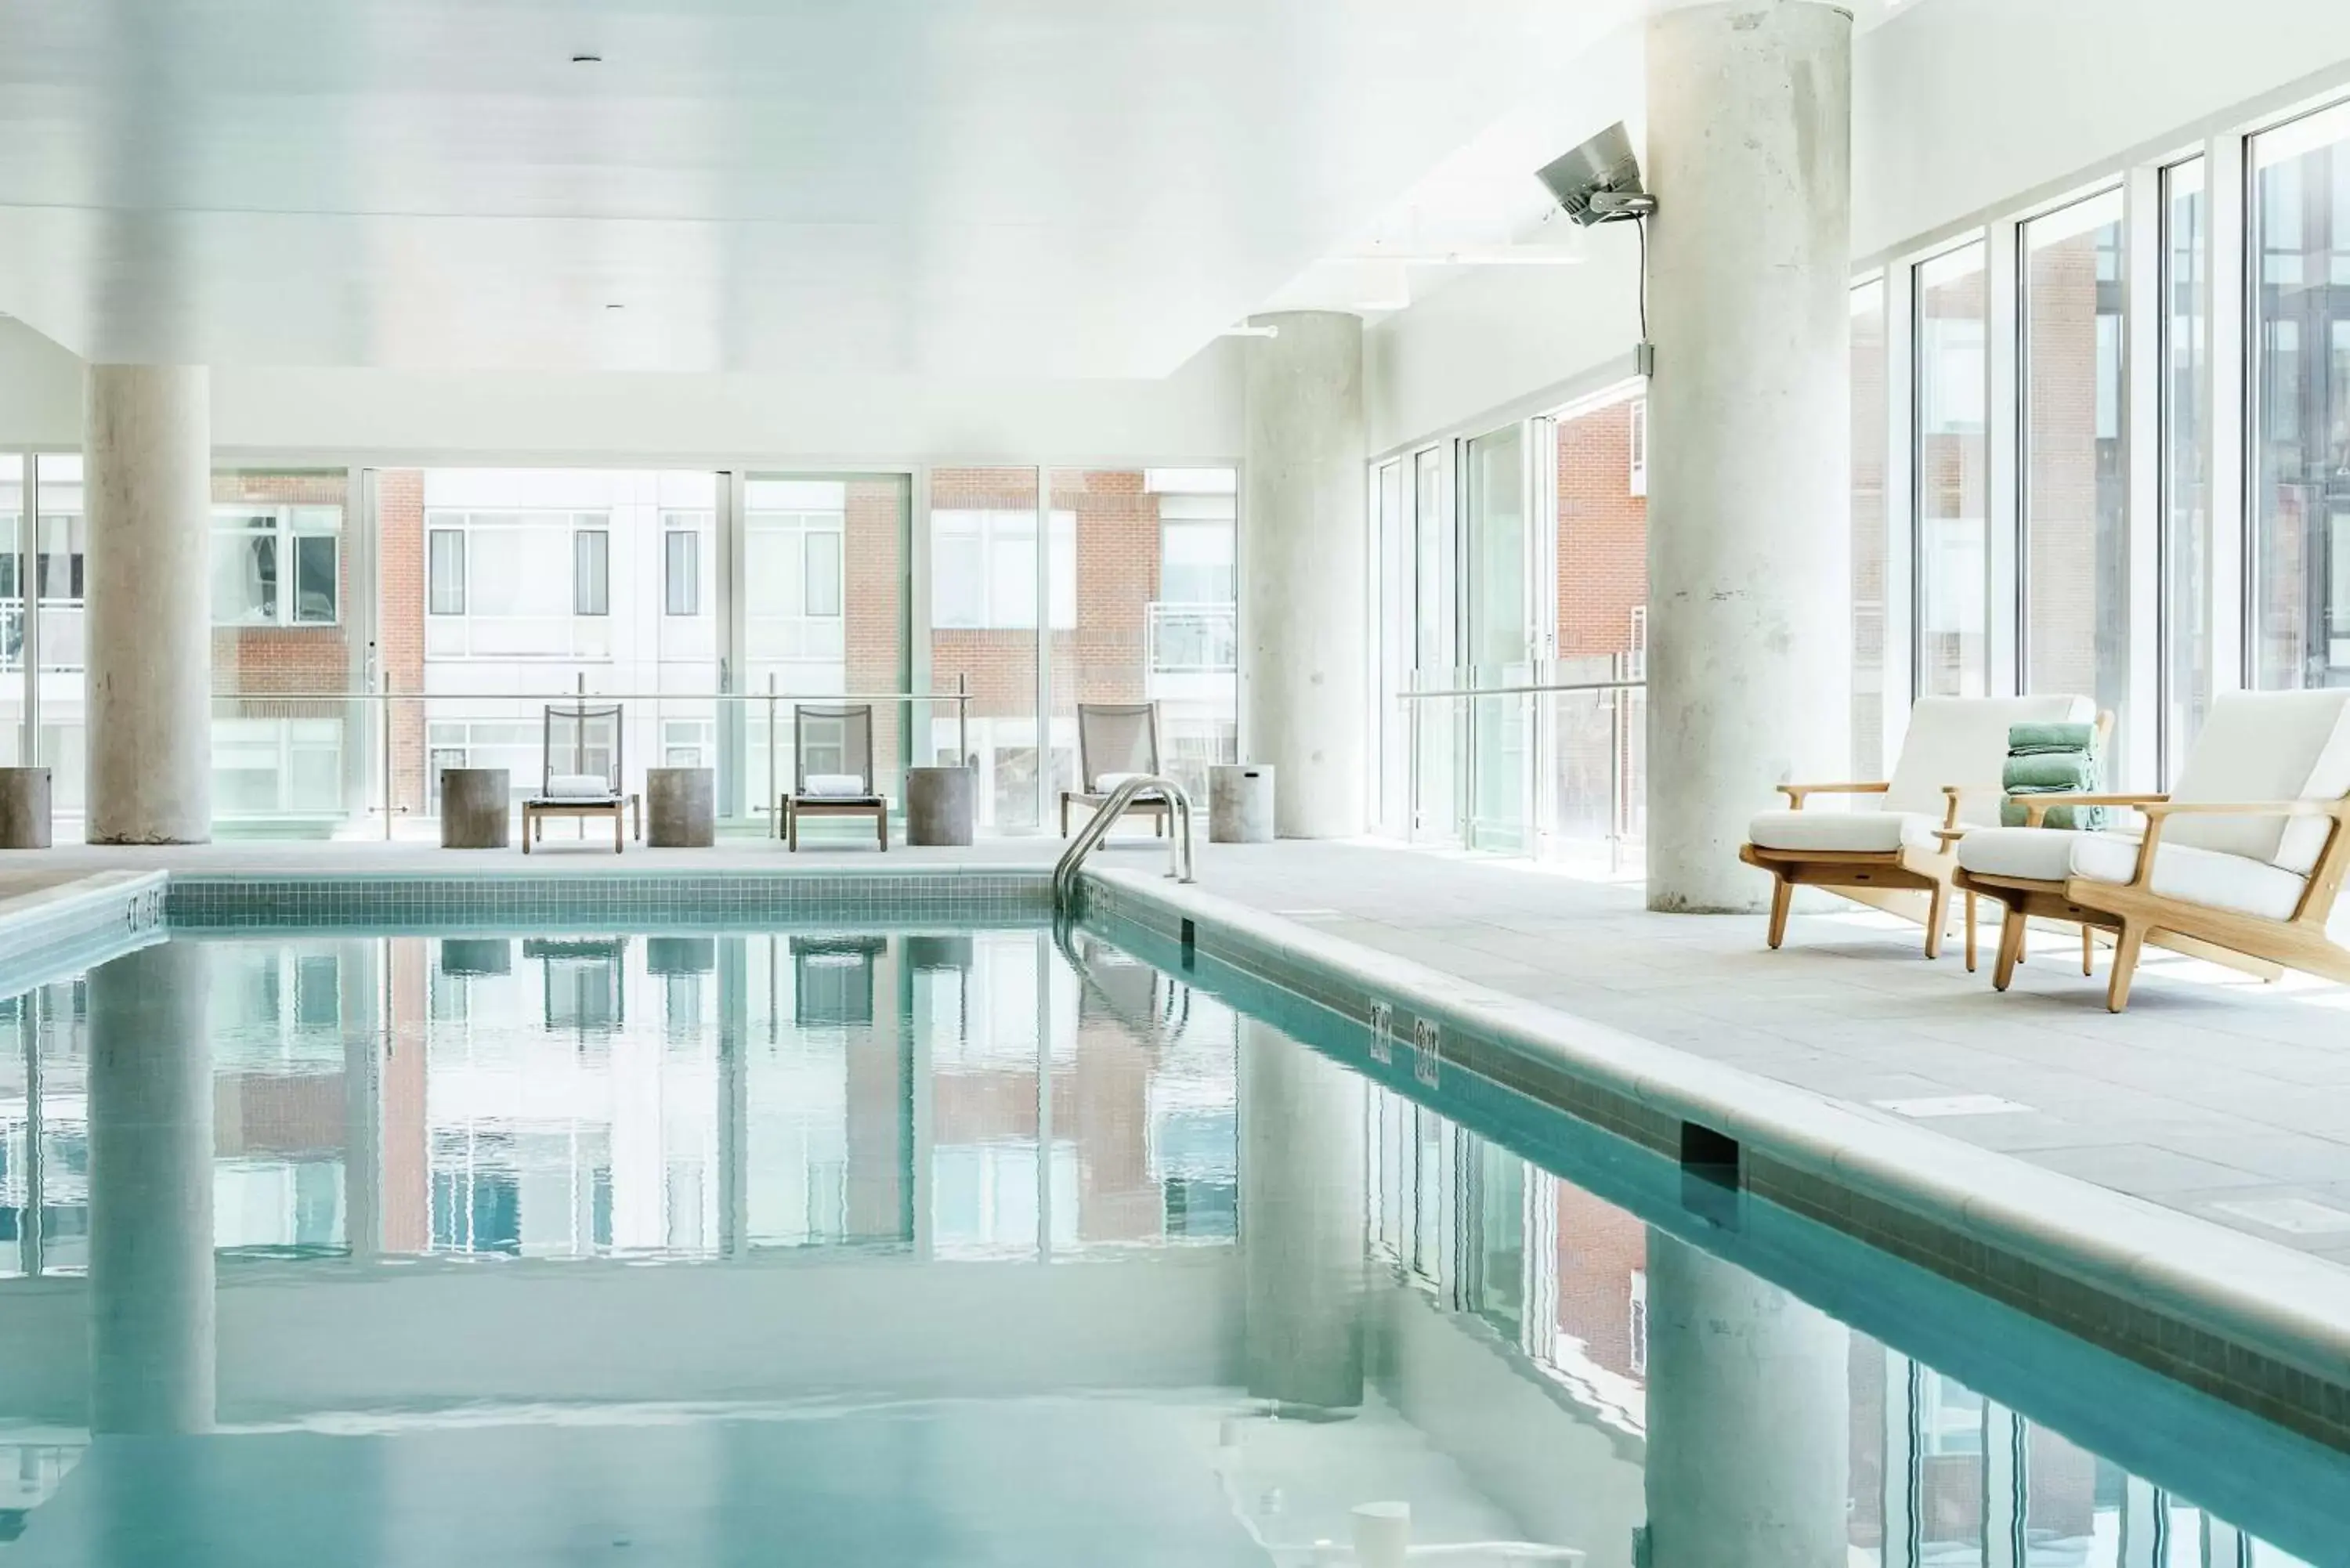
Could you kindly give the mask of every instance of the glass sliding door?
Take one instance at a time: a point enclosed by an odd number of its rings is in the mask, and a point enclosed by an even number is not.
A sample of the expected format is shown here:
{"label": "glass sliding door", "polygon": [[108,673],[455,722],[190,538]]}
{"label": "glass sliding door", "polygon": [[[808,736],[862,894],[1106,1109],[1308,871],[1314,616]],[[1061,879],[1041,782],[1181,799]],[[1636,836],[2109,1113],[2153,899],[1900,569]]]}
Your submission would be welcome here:
{"label": "glass sliding door", "polygon": [[[743,485],[742,644],[747,704],[746,796],[755,814],[771,811],[795,780],[794,698],[837,707],[845,697],[873,709],[875,788],[893,801],[900,799],[912,724],[926,723],[931,715],[890,696],[909,691],[907,556],[911,485],[906,475],[751,475]],[[770,730],[767,693],[777,693]]]}
{"label": "glass sliding door", "polygon": [[1887,776],[1884,754],[1887,600],[1887,513],[1886,491],[1887,397],[1887,290],[1881,277],[1860,284],[1851,293],[1852,414],[1853,778],[1871,781]]}
{"label": "glass sliding door", "polygon": [[2251,141],[2252,337],[2254,393],[2253,500],[2249,639],[2252,685],[2266,690],[2350,684],[2350,104],[2260,134]]}
{"label": "glass sliding door", "polygon": [[1378,831],[1397,837],[1409,836],[1409,718],[1399,695],[1409,688],[1412,659],[1410,615],[1412,554],[1410,545],[1406,461],[1398,457],[1378,465],[1373,474],[1370,528],[1376,574],[1372,611],[1377,664],[1371,719],[1377,764],[1373,822]]}
{"label": "glass sliding door", "polygon": [[2197,158],[2162,171],[2162,281],[2161,479],[2163,498],[2162,689],[2165,702],[2160,751],[2166,787],[2199,729],[2212,691],[2211,560],[2209,468],[2212,430],[2206,386],[2210,367],[2210,286],[2204,254],[2208,234],[2204,162]]}
{"label": "glass sliding door", "polygon": [[[1421,691],[1458,690],[1464,683],[1465,672],[1457,668],[1456,545],[1450,448],[1435,447],[1417,452],[1412,461],[1412,570],[1413,686]],[[1410,834],[1415,838],[1456,843],[1461,837],[1458,776],[1466,732],[1465,707],[1458,702],[1437,700],[1412,702],[1406,720],[1411,733]]]}
{"label": "glass sliding door", "polygon": [[[1047,821],[1045,800],[1054,774],[1041,711],[1039,686],[1040,623],[1074,633],[1077,608],[1075,578],[1047,586],[1042,578],[1048,557],[1039,549],[1040,472],[1035,468],[935,468],[930,472],[931,679],[934,690],[953,690],[960,678],[971,692],[967,742],[947,711],[931,716],[930,750],[934,757],[963,746],[976,773],[977,826],[987,832],[1037,832]],[[1050,557],[1075,565],[1075,545]],[[1067,769],[1074,774],[1074,737]]]}
{"label": "glass sliding door", "polygon": [[[2124,199],[2115,189],[2022,225],[2022,403],[2020,424],[2022,462],[2023,689],[2031,693],[2087,695],[2128,725],[2129,587],[2125,425],[2126,376],[2123,307]],[[2126,753],[2117,732],[2116,754]]]}
{"label": "glass sliding door", "polygon": [[[1530,573],[1525,428],[1514,425],[1469,441],[1466,457],[1466,526],[1463,532],[1465,593],[1464,662],[1473,688],[1521,686],[1532,681],[1534,651],[1529,593]],[[1466,835],[1469,846],[1521,855],[1532,849],[1530,777],[1534,756],[1533,701],[1523,695],[1476,699],[1470,704],[1470,809]]]}
{"label": "glass sliding door", "polygon": [[[1555,557],[1546,592],[1555,597],[1556,659],[1549,672],[1561,683],[1644,679],[1648,636],[1646,386],[1636,383],[1561,410],[1551,421],[1551,451],[1544,455],[1553,493],[1546,509]],[[1645,726],[1638,691],[1559,692],[1535,699],[1538,729],[1546,732],[1547,857],[1612,874],[1626,868],[1642,831]]]}
{"label": "glass sliding door", "polygon": [[26,753],[26,730],[29,720],[28,688],[33,678],[27,655],[25,600],[28,576],[23,552],[27,506],[26,458],[20,452],[0,452],[0,766],[22,765]]}
{"label": "glass sliding door", "polygon": [[1915,328],[1916,639],[1915,680],[1918,695],[1984,695],[1988,681],[1986,342],[1985,246],[1979,241],[1918,265]]}

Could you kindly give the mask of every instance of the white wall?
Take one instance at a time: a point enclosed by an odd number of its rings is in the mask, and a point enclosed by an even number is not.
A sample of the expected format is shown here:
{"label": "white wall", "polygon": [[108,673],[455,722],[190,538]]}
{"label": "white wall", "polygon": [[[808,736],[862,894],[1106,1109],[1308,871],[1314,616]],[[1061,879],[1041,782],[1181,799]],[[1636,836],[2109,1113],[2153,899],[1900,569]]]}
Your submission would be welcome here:
{"label": "white wall", "polygon": [[1863,258],[1893,250],[1996,205],[2099,173],[2125,156],[2196,139],[2215,116],[2233,119],[2241,107],[2262,99],[2291,100],[2350,77],[2350,5],[2335,0],[1931,0],[1862,37],[1855,49],[1855,252]]}
{"label": "white wall", "polygon": [[[2350,3],[2320,0],[1914,0],[1890,21],[1861,34],[1855,44],[1854,241],[1856,262],[1898,253],[1984,214],[2115,170],[2124,160],[2192,142],[2209,129],[2350,83]],[[1368,330],[1366,345],[1367,410],[1373,453],[1444,433],[1482,428],[1622,378],[1638,337],[1636,238],[1617,224],[1586,235],[1591,260],[1582,267],[1471,270]],[[1588,134],[1620,117],[1638,134],[1646,114],[1639,35],[1618,34],[1591,52],[1569,88],[1589,100],[1558,123]]]}
{"label": "white wall", "polygon": [[[216,367],[213,414],[215,448],[232,454],[417,462],[494,459],[516,462],[675,463],[754,462],[889,465],[924,462],[1047,461],[1128,462],[1236,459],[1242,448],[1238,343],[1218,340],[1170,377],[1156,381],[967,381],[899,378],[812,379],[764,376],[584,375]],[[0,445],[79,443],[79,360],[16,321],[0,319]]]}

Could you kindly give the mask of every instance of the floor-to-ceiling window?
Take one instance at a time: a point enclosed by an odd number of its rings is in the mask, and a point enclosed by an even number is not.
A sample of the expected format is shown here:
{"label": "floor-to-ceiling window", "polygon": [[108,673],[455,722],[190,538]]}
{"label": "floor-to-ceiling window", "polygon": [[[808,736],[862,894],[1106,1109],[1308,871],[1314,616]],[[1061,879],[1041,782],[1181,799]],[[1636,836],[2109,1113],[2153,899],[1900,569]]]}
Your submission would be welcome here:
{"label": "floor-to-ceiling window", "polygon": [[1914,374],[1916,520],[1916,686],[1921,695],[1982,695],[1988,683],[1987,556],[1988,494],[1985,245],[1978,241],[1922,263],[1917,267]]}
{"label": "floor-to-ceiling window", "polygon": [[[1464,652],[1471,686],[1521,686],[1531,681],[1534,642],[1531,615],[1525,427],[1514,424],[1468,441],[1465,455],[1465,525],[1462,535],[1466,589]],[[1468,838],[1471,846],[1519,853],[1529,848],[1528,793],[1533,742],[1533,702],[1523,695],[1472,699],[1469,708],[1471,793]]]}
{"label": "floor-to-ceiling window", "polygon": [[1886,501],[1887,418],[1887,295],[1882,278],[1858,284],[1851,292],[1852,427],[1853,777],[1872,780],[1884,776],[1886,590],[1888,516]]}
{"label": "floor-to-ceiling window", "polygon": [[2266,131],[2251,140],[2251,279],[2254,421],[2248,639],[2252,683],[2265,689],[2350,684],[2350,104]]}
{"label": "floor-to-ceiling window", "polygon": [[2129,547],[2125,463],[2124,200],[2118,189],[2085,199],[2021,225],[2021,348],[2022,565],[2024,691],[2086,694],[2126,725],[2129,671]]}
{"label": "floor-to-ceiling window", "polygon": [[[1451,447],[1430,447],[1413,454],[1411,477],[1413,555],[1412,623],[1415,687],[1423,690],[1460,690],[1463,672],[1458,669],[1455,644],[1458,607]],[[1428,700],[1412,706],[1412,834],[1419,837],[1446,839],[1457,836],[1457,763],[1466,725],[1459,704]]]}
{"label": "floor-to-ceiling window", "polygon": [[2210,467],[2214,430],[2209,399],[2210,285],[2205,254],[2209,225],[2204,159],[2196,157],[2162,171],[2161,457],[2163,586],[2160,608],[2164,711],[2161,749],[2165,778],[2171,776],[2197,734],[2211,695],[2213,655]]}
{"label": "floor-to-ceiling window", "polygon": [[[1646,385],[1635,381],[1561,410],[1550,420],[1555,448],[1554,469],[1556,659],[1550,675],[1557,685],[1638,681],[1645,677],[1648,615]],[[1594,846],[1606,846],[1606,870],[1622,869],[1641,835],[1644,798],[1645,708],[1638,690],[1557,691],[1536,700],[1548,730],[1551,857],[1578,865]]]}
{"label": "floor-to-ceiling window", "polygon": [[[1045,554],[1039,551],[1040,473],[1035,468],[935,468],[930,475],[931,661],[932,683],[943,691],[964,681],[970,693],[967,760],[975,767],[979,826],[994,831],[1035,831],[1045,820],[1043,803],[1048,782],[1074,778],[1073,753],[1058,772],[1047,767],[1039,718],[1039,624],[1074,632],[1077,607],[1076,577],[1040,580],[1047,559],[1075,567],[1075,548]],[[961,734],[952,714],[933,716],[932,750],[954,746]],[[1075,518],[1053,517],[1051,527],[1074,531]]]}

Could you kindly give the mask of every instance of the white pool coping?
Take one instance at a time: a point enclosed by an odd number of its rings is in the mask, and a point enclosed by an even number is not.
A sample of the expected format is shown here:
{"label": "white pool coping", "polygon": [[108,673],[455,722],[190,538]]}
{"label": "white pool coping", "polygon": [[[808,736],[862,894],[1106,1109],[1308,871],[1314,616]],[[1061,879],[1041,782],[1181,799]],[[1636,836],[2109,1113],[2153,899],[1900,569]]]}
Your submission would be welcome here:
{"label": "white pool coping", "polygon": [[2337,1384],[2350,1383],[2350,1271],[2320,1258],[1966,1143],[1883,1114],[1702,1058],[1369,948],[1166,877],[1104,866],[1086,875],[1207,929],[1223,929],[1361,987],[1367,994],[1461,1020],[1537,1060],[1546,1060],[1671,1117],[1701,1123],[1800,1169],[2170,1317]]}

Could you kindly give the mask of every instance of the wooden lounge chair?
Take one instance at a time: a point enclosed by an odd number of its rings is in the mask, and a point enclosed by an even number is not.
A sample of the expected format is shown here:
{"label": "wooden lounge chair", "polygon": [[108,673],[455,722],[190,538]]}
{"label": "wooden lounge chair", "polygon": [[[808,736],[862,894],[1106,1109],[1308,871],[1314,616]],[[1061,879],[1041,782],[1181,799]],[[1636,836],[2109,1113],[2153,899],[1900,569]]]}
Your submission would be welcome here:
{"label": "wooden lounge chair", "polygon": [[[2008,989],[2031,918],[2073,922],[2113,933],[2115,950],[2106,1002],[2116,1013],[2126,1007],[2136,965],[2147,941],[2270,978],[2291,968],[2350,983],[2350,952],[2327,936],[2326,926],[2350,863],[2350,690],[2222,695],[2216,701],[2170,794],[2050,795],[2025,801],[2034,826],[1971,832],[1957,844],[1958,886],[2000,901],[2005,909],[1993,984]],[[2055,831],[2035,826],[2043,812],[2062,805],[2132,806],[2147,819],[2144,833]]]}
{"label": "wooden lounge chair", "polygon": [[[1080,703],[1077,707],[1078,744],[1081,789],[1060,794],[1060,830],[1065,838],[1070,833],[1072,806],[1080,804],[1097,811],[1119,784],[1133,777],[1160,774],[1157,703],[1148,701],[1134,703]],[[1162,797],[1149,795],[1135,799],[1122,815],[1144,814],[1152,816],[1158,836],[1166,836],[1171,807]]]}
{"label": "wooden lounge chair", "polygon": [[889,849],[888,804],[875,783],[872,706],[842,707],[795,705],[794,711],[795,788],[779,799],[778,828],[792,851],[797,851],[801,819],[807,815],[869,816],[873,819],[880,852]]}
{"label": "wooden lounge chair", "polygon": [[[2075,695],[1997,699],[1925,698],[1914,704],[1901,754],[1887,783],[1783,784],[1789,805],[1754,817],[1740,858],[1774,877],[1767,941],[1774,950],[1783,944],[1794,891],[1799,887],[1826,887],[1857,897],[1865,892],[1910,890],[1929,896],[1924,954],[1939,958],[1957,861],[1943,834],[1965,827],[1997,825],[2010,726],[2024,722],[2086,722],[2095,710],[2091,699]],[[1850,811],[1812,811],[1804,808],[1818,794],[1860,797]]]}
{"label": "wooden lounge chair", "polygon": [[[524,853],[530,853],[534,841],[543,841],[545,821],[552,816],[609,817],[614,828],[614,853],[621,853],[625,837],[622,820],[624,809],[638,805],[636,797],[623,794],[621,707],[550,706],[545,710],[542,788],[523,803]],[[635,831],[641,837],[641,816],[639,805]]]}

